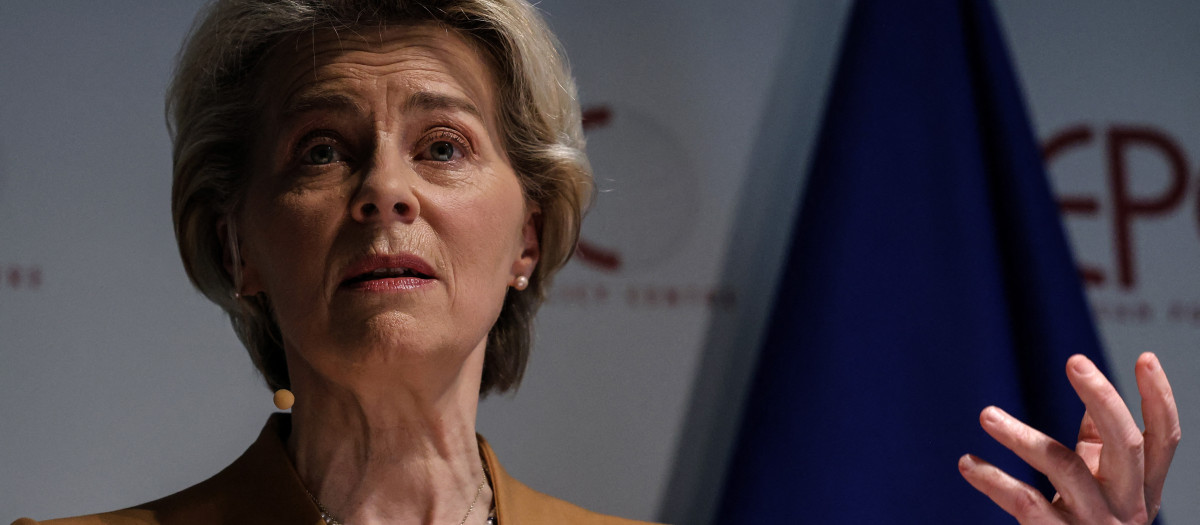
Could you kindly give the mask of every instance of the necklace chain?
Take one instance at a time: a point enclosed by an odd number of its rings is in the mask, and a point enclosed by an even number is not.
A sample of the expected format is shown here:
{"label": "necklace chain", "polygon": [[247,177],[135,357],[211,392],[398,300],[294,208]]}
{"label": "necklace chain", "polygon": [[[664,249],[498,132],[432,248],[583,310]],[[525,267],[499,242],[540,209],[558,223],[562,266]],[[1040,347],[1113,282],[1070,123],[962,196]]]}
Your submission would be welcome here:
{"label": "necklace chain", "polygon": [[[484,475],[468,508],[459,525],[464,525],[474,509],[482,492],[483,487],[488,481],[490,476],[487,467],[485,463],[481,463],[482,469]],[[334,517],[322,503],[305,487],[303,487],[306,493],[318,508],[322,519],[327,525],[345,525]],[[487,525],[495,525],[495,520],[494,511],[489,511],[489,515],[487,519]]]}

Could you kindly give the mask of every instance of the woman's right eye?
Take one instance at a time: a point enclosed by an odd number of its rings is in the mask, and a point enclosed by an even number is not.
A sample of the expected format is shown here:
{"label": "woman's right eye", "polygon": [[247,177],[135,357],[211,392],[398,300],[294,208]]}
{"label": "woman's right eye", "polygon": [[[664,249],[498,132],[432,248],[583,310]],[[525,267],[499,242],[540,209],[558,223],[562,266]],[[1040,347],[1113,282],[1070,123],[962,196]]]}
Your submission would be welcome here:
{"label": "woman's right eye", "polygon": [[316,144],[305,151],[302,156],[302,163],[310,165],[325,165],[343,161],[342,157],[334,146],[329,144]]}

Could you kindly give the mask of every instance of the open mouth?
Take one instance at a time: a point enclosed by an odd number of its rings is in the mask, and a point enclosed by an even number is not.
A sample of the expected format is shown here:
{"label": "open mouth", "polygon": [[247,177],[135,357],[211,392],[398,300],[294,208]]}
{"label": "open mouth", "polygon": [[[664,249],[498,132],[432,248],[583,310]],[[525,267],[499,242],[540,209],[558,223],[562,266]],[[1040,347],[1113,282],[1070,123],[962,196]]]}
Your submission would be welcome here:
{"label": "open mouth", "polygon": [[357,275],[348,279],[342,283],[345,286],[351,286],[372,281],[402,278],[411,278],[424,280],[433,278],[432,276],[419,272],[410,268],[380,268]]}

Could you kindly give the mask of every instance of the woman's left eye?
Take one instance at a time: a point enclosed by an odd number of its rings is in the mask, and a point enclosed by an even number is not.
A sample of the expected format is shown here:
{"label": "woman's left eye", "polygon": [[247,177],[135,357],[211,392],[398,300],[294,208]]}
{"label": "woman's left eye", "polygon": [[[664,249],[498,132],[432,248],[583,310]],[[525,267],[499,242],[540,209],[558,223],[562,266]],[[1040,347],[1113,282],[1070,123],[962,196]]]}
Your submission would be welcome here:
{"label": "woman's left eye", "polygon": [[463,134],[456,130],[448,127],[438,127],[429,131],[418,144],[419,152],[417,156],[419,160],[430,161],[437,163],[451,163],[472,155],[471,144]]}
{"label": "woman's left eye", "polygon": [[333,145],[327,144],[316,144],[305,151],[302,156],[303,163],[311,165],[325,165],[334,163],[343,160],[339,152]]}
{"label": "woman's left eye", "polygon": [[451,142],[442,140],[431,143],[428,148],[427,152],[430,159],[435,161],[444,162],[448,162],[454,160],[459,153],[457,146]]}

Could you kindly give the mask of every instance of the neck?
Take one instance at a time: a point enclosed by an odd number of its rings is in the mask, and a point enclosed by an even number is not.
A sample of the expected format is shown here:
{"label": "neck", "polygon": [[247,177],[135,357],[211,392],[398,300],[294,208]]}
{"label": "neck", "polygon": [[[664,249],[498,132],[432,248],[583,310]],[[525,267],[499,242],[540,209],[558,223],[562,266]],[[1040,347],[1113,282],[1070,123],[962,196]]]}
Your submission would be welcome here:
{"label": "neck", "polygon": [[351,382],[332,382],[299,359],[288,361],[296,398],[288,447],[300,478],[311,492],[339,522],[349,525],[371,525],[378,523],[458,524],[474,499],[474,508],[467,523],[484,523],[493,498],[486,482],[476,501],[476,493],[485,476],[474,427],[483,354],[482,347],[447,381],[431,385],[429,379],[437,373],[423,373],[412,382],[396,377],[378,378],[362,372]]}

